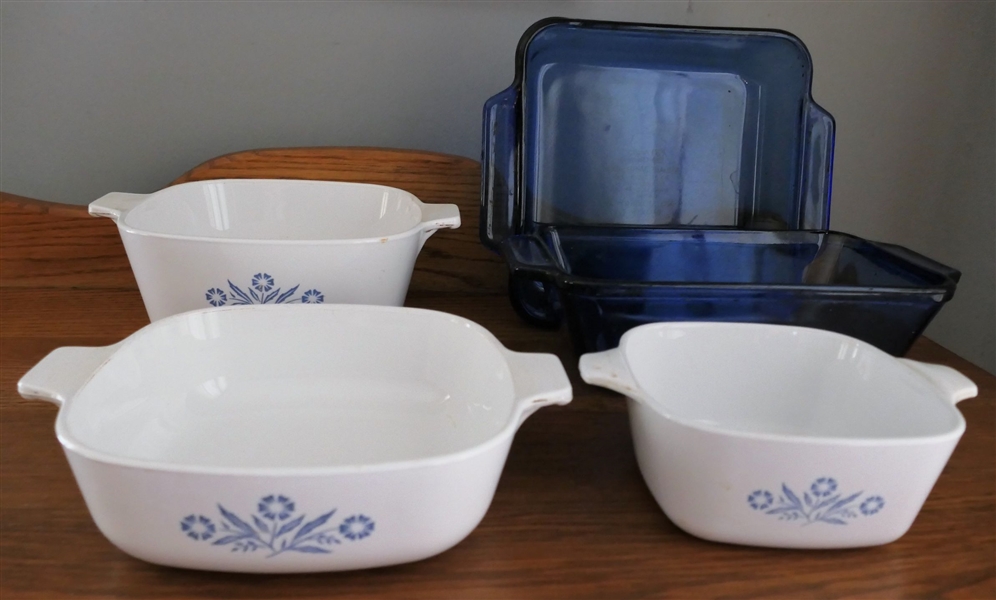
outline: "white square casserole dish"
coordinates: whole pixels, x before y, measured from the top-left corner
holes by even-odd
[[[184,183],[148,195],[111,193],[89,204],[89,214],[115,220],[151,320],[199,308],[254,304],[311,303],[371,304],[401,306],[404,301],[417,255],[425,241],[438,229],[460,227],[460,215],[456,204],[425,204],[404,190],[379,185],[324,181],[231,179]]]
[[[102,533],[121,550],[146,561],[175,567],[242,572],[305,572],[366,568],[419,560],[453,547],[474,529],[489,507],[514,434],[523,420],[543,405],[569,403],[572,390],[558,357],[508,351],[485,329],[463,318],[433,311],[387,307],[327,305],[323,306],[257,306],[200,310],[156,321],[115,345],[98,348],[67,347],[53,351],[21,379],[17,388],[24,397],[48,400],[61,405],[55,427],[89,510]]]
[[[841,548],[885,544],[899,538],[909,529],[965,429],[965,420],[953,404],[978,394],[976,385],[952,368],[895,358],[867,343],[837,333],[794,326],[709,322],[640,325],[624,334],[618,348],[581,356],[579,368],[584,381],[626,394],[636,457],[646,484],[670,520],[690,534],[713,541],[762,546],[800,548]]]

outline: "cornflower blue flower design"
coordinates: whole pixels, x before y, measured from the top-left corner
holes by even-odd
[[[319,289],[310,289],[299,297],[294,297],[301,284],[296,285],[284,291],[279,287],[275,287],[275,279],[267,273],[261,272],[254,275],[251,279],[251,284],[243,289],[230,280],[226,281],[230,290],[226,291],[218,287],[209,288],[205,293],[205,298],[210,305],[216,307],[228,305],[230,299],[232,306],[259,304],[269,304],[300,303],[319,304],[324,303],[324,295]]]
[[[835,525],[848,525],[847,519],[858,518],[858,511],[865,516],[874,515],[882,509],[885,502],[881,496],[868,496],[859,505],[855,505],[864,492],[860,491],[846,496],[842,493],[837,493],[838,483],[833,477],[820,477],[814,481],[801,497],[783,483],[780,493],[777,497],[767,490],[760,489],[753,492],[747,497],[748,504],[752,509],[762,511],[768,515],[776,515],[780,521],[801,521],[804,526],[819,522]]]
[[[368,517],[362,514],[348,517],[339,527],[339,532],[345,537],[351,540],[358,540],[369,536],[374,531],[374,522]]]
[[[274,278],[266,273],[258,273],[252,277],[252,287],[258,291],[263,292],[268,292],[274,287]]]
[[[181,529],[186,535],[195,540],[206,540],[212,537],[216,530],[215,526],[210,519],[204,516],[191,514],[180,521],[180,525]]]
[[[835,479],[826,477],[822,477],[814,481],[810,488],[814,496],[819,497],[826,497],[832,494],[837,488],[837,483]]]
[[[216,288],[210,288],[205,295],[208,302],[213,306],[217,307],[225,305],[227,301],[227,296],[223,290]]]
[[[862,502],[859,508],[862,514],[869,516],[877,513],[883,508],[885,503],[883,498],[880,496],[870,496]]]
[[[324,295],[316,289],[312,289],[305,292],[301,299],[301,303],[308,304],[319,304],[324,302]]]
[[[763,510],[768,508],[774,501],[773,495],[769,492],[764,490],[755,490],[748,498],[749,505],[755,510]]]
[[[243,519],[218,503],[217,507],[221,515],[218,526],[205,516],[192,514],[180,520],[180,530],[194,541],[203,541],[218,536],[210,545],[217,546],[229,546],[232,552],[246,553],[264,549],[269,551],[268,558],[287,552],[315,554],[330,554],[332,546],[342,544],[337,534],[354,541],[369,537],[375,528],[373,520],[362,514],[349,517],[337,526],[328,524],[337,509],[333,509],[309,521],[304,514],[294,516],[295,504],[288,496],[271,494],[261,498],[257,503],[258,514],[253,514],[250,519]]]
[[[294,511],[294,503],[284,496],[280,495],[278,496],[270,495],[261,499],[258,505],[258,511],[266,518],[273,521],[282,521],[287,519]]]

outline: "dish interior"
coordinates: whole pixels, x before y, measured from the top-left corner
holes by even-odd
[[[610,231],[599,228],[551,228],[545,228],[543,237],[565,272],[576,277],[601,279],[609,281],[642,281],[666,283],[731,283],[779,285],[819,284],[888,287],[924,287],[944,284],[944,277],[906,262],[859,239],[840,234],[799,231],[744,231],[728,230],[712,231],[633,229]]]
[[[639,386],[648,394],[659,411],[678,420],[734,432],[840,438],[905,438],[947,434],[959,428],[959,415],[922,376],[866,343],[821,330],[744,324],[693,323],[687,324],[664,324],[639,330],[624,338],[625,356]]]
[[[137,230],[158,234],[241,240],[340,240],[384,237],[406,232],[421,221],[421,210],[410,194],[398,189],[381,186],[355,183],[270,180],[219,180],[191,183],[167,188],[147,198],[125,216],[124,225]]]
[[[539,30],[528,42],[523,65],[523,134],[526,218],[537,223],[725,226],[747,226],[771,218],[793,229],[800,223],[800,171],[803,115],[808,102],[811,64],[801,43],[782,34],[715,32],[674,29],[577,27],[569,24],[555,24]]]
[[[462,319],[441,313],[341,307],[297,307],[230,309],[190,313],[160,321],[137,334],[108,361],[64,408],[64,424],[69,435],[87,448],[122,458],[201,467],[265,468],[322,467],[371,464],[424,458],[465,450],[490,439],[505,427],[513,413],[513,388],[506,360],[485,331]]]

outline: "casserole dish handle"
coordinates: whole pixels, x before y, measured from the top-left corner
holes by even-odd
[[[505,349],[504,354],[511,373],[515,396],[515,408],[519,424],[541,407],[551,405],[566,405],[572,400],[572,387],[561,362],[557,356],[550,354],[516,352]]]
[[[899,358],[899,362],[928,380],[942,395],[954,405],[963,400],[978,396],[978,388],[976,384],[958,371],[948,366],[921,362],[909,359]]]
[[[579,361],[579,370],[582,378],[586,383],[606,388],[645,403],[649,403],[648,398],[636,381],[626,362],[624,355],[621,349],[617,347],[606,351],[584,354]]]
[[[438,230],[447,228],[452,229],[459,228],[461,224],[461,219],[459,209],[456,204],[430,204],[420,203],[421,215],[422,213],[420,248],[430,236]]]
[[[120,222],[126,213],[134,208],[144,200],[149,195],[116,192],[112,192],[90,203],[88,209],[90,215],[94,216],[111,218],[116,222]]]
[[[24,399],[35,399],[48,401],[60,406],[73,397],[98,369],[119,347],[120,343],[109,346],[101,347],[62,347],[51,352],[26,373],[18,383],[18,392]]]
[[[898,245],[882,242],[874,242],[868,241],[869,245],[878,249],[882,250],[910,263],[916,267],[934,276],[939,275],[953,283],[960,282],[961,272],[936,261],[914,251]]]

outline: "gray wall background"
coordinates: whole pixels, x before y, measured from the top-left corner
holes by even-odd
[[[514,47],[522,31],[535,20],[551,15],[678,24],[783,28],[801,36],[815,60],[814,97],[836,117],[838,126],[832,227],[868,238],[902,244],[964,271],[958,292],[926,332],[932,339],[996,373],[996,37],[996,4],[988,2],[687,2],[300,2],[4,2],[0,7],[0,190],[48,200],[84,204],[109,191],[152,192],[200,162],[230,151],[277,146],[358,145],[425,149],[479,158],[482,103],[512,81]]]

